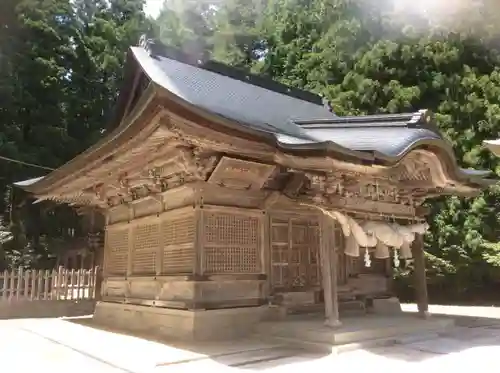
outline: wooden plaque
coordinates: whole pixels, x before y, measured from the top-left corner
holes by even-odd
[[[261,189],[274,170],[276,166],[226,157],[222,157],[209,179],[208,182],[217,185],[237,189]]]

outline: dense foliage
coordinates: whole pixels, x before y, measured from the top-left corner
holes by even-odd
[[[181,47],[191,44],[196,36],[196,45],[211,54],[212,58],[259,73],[288,84],[324,95],[331,101],[337,114],[393,113],[427,108],[437,113],[438,126],[453,145],[461,166],[500,171],[498,160],[482,148],[482,140],[497,137],[500,131],[500,60],[497,47],[499,33],[495,23],[496,8],[488,0],[481,4],[463,2],[445,17],[438,7],[435,13],[422,14],[408,6],[399,8],[390,1],[344,0],[264,0],[246,1],[229,0],[201,9],[188,3],[174,7],[167,2],[157,22],[160,38]],[[433,212],[429,219],[432,228],[426,239],[431,280],[457,293],[490,284],[499,279],[500,250],[497,244],[499,237],[499,189],[493,188],[476,198],[444,198],[430,202]],[[182,33],[178,32],[177,23],[184,26]],[[202,35],[195,31],[203,27]]]
[[[194,53],[208,54],[215,59],[326,96],[338,114],[389,113],[427,108],[436,112],[439,127],[453,145],[461,166],[500,171],[499,161],[481,147],[482,140],[497,137],[500,131],[500,59],[497,46],[500,34],[495,23],[497,12],[490,1],[463,8],[459,7],[446,17],[439,12],[423,15],[410,7],[394,7],[395,1],[343,0],[230,0],[220,1],[168,0],[152,28],[162,41]],[[0,80],[0,155],[56,167],[85,148],[101,135],[118,89],[121,77],[124,52],[149,26],[142,11],[142,1],[46,0],[4,0],[1,5]],[[500,257],[499,238],[499,189],[493,188],[476,198],[443,198],[430,202],[433,212],[429,219],[432,228],[426,239],[431,280],[457,292],[492,283],[499,278]],[[8,184],[13,181],[40,174],[45,171],[3,162],[0,173],[0,192],[8,198],[0,202],[1,211],[9,211]],[[40,229],[23,242],[16,243],[18,252],[34,241]],[[20,217],[19,224],[28,225],[28,218]],[[16,8],[8,3],[19,3]]]
[[[101,136],[120,88],[126,51],[130,45],[136,44],[141,34],[148,30],[148,21],[143,12],[143,0],[1,0],[0,7],[0,156],[55,169],[84,150]],[[3,252],[7,254],[7,262],[16,264],[43,265],[55,243],[70,235],[79,224],[74,212],[64,207],[56,207],[57,211],[40,209],[36,205],[20,207],[16,202],[22,203],[21,191],[10,187],[12,182],[46,174],[48,170],[0,160],[0,213],[0,231],[11,231],[15,238],[3,244]]]

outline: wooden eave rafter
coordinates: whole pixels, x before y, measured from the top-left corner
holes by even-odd
[[[42,198],[55,198],[59,195],[71,196],[78,191],[85,190],[100,182],[116,180],[119,174],[127,173],[144,166],[164,155],[158,147],[169,139],[175,139],[179,144],[213,151],[282,166],[293,169],[322,172],[337,170],[348,172],[357,172],[372,177],[379,177],[402,165],[410,164],[413,155],[422,153],[422,149],[412,149],[395,164],[375,164],[372,156],[358,152],[345,153],[341,147],[332,147],[329,152],[295,153],[276,148],[275,139],[271,134],[257,134],[254,130],[193,108],[188,109],[189,105],[179,103],[179,98],[172,99],[173,94],[167,94],[163,91],[158,95],[155,87],[150,86],[140,99],[135,109],[119,127],[96,145],[34,186],[32,192]],[[449,153],[449,148],[441,151],[425,151],[432,160],[430,167],[434,173],[428,189],[438,188],[454,193],[471,193],[480,189],[464,181],[454,180],[452,170],[456,169],[456,162]],[[156,147],[158,153],[151,157],[143,155]],[[221,131],[221,121],[225,122],[225,132]],[[425,181],[419,181],[420,187],[425,188]]]
[[[67,184],[76,179],[83,176],[90,170],[94,169],[100,164],[108,161],[117,154],[125,152],[129,148],[140,143],[154,131],[156,122],[155,119],[163,110],[155,96],[155,89],[154,85],[150,85],[145,91],[134,109],[115,130],[108,134],[96,144],[64,165],[52,172],[46,177],[32,186],[25,189],[29,192],[39,195],[45,194],[61,185]],[[150,126],[144,126],[145,123]]]
[[[97,184],[111,184],[115,183],[120,179],[140,170],[144,167],[154,166],[154,161],[159,158],[166,158],[167,160],[175,154],[175,148],[179,143],[172,138],[171,134],[159,129],[148,138],[144,139],[141,143],[134,147],[129,148],[118,154],[110,161],[101,163],[99,166],[89,171],[84,175],[66,184],[53,189],[53,193],[58,193],[63,191],[87,189]],[[117,184],[115,188],[121,188]]]
[[[192,155],[173,147],[181,144],[209,148],[218,152],[231,153],[251,153],[262,149],[252,150],[251,143],[240,143],[246,140],[236,139],[223,134],[215,145],[213,140],[207,139],[210,134],[202,128],[198,128],[198,137],[185,136],[196,128],[196,124],[187,122],[179,118],[165,114],[157,117],[160,125],[155,132],[138,147],[129,149],[117,157],[111,162],[89,172],[86,176],[76,180],[67,185],[55,190],[43,198],[56,199],[62,202],[72,202],[80,204],[97,204],[102,206],[104,197],[99,198],[99,193],[92,194],[87,191],[87,198],[83,198],[78,194],[82,189],[87,190],[98,184],[117,190],[117,195],[126,194],[125,186],[117,182],[120,176],[124,174],[138,182],[130,187],[137,187],[146,186],[152,183],[140,178],[148,178],[140,175],[140,171],[144,172],[144,168],[159,166],[164,162],[172,161],[178,164],[180,170],[190,171],[198,175],[202,170],[197,170]],[[361,174],[369,178],[383,178],[387,176],[401,175],[405,173],[413,175],[413,179],[394,181],[402,188],[426,190],[433,191],[430,196],[434,196],[439,189],[444,194],[457,192],[457,183],[453,186],[446,174],[439,158],[436,154],[423,150],[415,150],[402,160],[397,165],[390,167],[375,165],[370,166],[351,163],[331,158],[312,158],[298,157],[277,152],[273,154],[265,153],[259,159],[268,157],[272,159],[271,164],[280,164],[286,167],[302,170],[316,170],[322,172],[333,169],[347,173],[352,172]],[[170,139],[174,145],[163,144],[163,148],[158,149],[157,153],[150,150],[159,145],[166,138]],[[428,170],[431,179],[419,178],[418,173]],[[474,192],[473,188],[468,189],[464,186],[461,191],[468,193]],[[161,157],[168,157],[167,161]]]
[[[467,195],[480,192],[480,185],[474,185],[466,180],[458,180],[452,171],[457,169],[456,162],[449,150],[436,148],[436,142],[432,143],[429,149],[415,148],[410,150],[397,163],[384,165],[362,162],[354,162],[340,158],[335,158],[330,155],[320,155],[302,156],[286,153],[266,144],[253,142],[239,138],[234,138],[226,133],[222,133],[211,127],[203,126],[192,120],[184,119],[173,114],[163,124],[173,132],[177,132],[187,142],[195,146],[205,146],[222,153],[233,154],[263,161],[272,164],[276,164],[295,169],[311,171],[326,172],[333,170],[342,170],[348,172],[358,172],[373,177],[380,177],[397,170],[401,166],[411,172],[415,167],[414,157],[424,157],[426,165],[432,174],[430,180],[411,180],[401,181],[403,187],[424,188],[432,189],[440,188],[452,194],[462,194]]]

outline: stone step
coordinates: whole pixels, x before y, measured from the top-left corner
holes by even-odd
[[[365,326],[355,323],[350,325],[346,322],[340,329],[332,329],[322,326],[321,322],[299,321],[292,321],[263,323],[256,331],[261,337],[278,342],[287,343],[291,345],[313,350],[318,349],[331,352],[334,348],[338,350],[346,350],[356,349],[364,346],[379,345],[404,344],[414,343],[425,340],[434,339],[447,330],[453,325],[453,321],[448,319],[417,320],[410,318],[406,319],[402,318],[395,323],[390,319],[381,324],[374,319],[372,324],[364,322]]]
[[[301,340],[296,338],[276,336],[272,336],[262,339],[266,341],[271,341],[288,345],[292,347],[311,352],[318,353],[322,353],[335,354],[352,351],[364,348],[379,347],[395,345],[397,342],[388,338],[368,340],[367,341],[344,344],[333,344],[318,342],[307,340]]]
[[[283,344],[292,347],[315,353],[327,353],[338,354],[362,349],[378,347],[385,347],[403,344],[411,344],[436,339],[440,337],[439,333],[430,332],[428,333],[423,333],[403,335],[372,339],[356,342],[340,344],[334,344],[305,340],[301,340],[296,338],[275,336],[263,338],[263,341]]]
[[[395,342],[399,344],[407,344],[419,342],[438,338],[440,337],[440,333],[432,331],[431,331],[426,332],[414,333],[408,335],[404,335],[397,337],[394,338]]]
[[[339,313],[340,317],[361,316],[367,313],[366,307],[364,301],[354,300],[345,300],[339,302]],[[324,313],[325,308],[324,304],[306,304],[302,305],[296,305],[287,309],[287,314],[292,315],[297,315],[319,313]]]

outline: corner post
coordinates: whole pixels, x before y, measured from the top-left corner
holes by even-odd
[[[331,220],[325,216],[322,216],[321,229],[321,234],[320,251],[321,255],[320,259],[322,264],[322,278],[324,294],[325,312],[325,325],[331,327],[338,327],[342,324],[339,319],[337,286],[337,275],[336,270],[337,260],[337,255],[335,251],[333,239],[333,229]]]
[[[428,309],[428,305],[429,305],[427,288],[426,275],[425,263],[424,242],[424,238],[422,234],[416,234],[416,236],[412,246],[412,252],[414,259],[414,284],[416,292],[416,297],[418,312],[419,317],[424,318],[428,318],[430,315]]]

